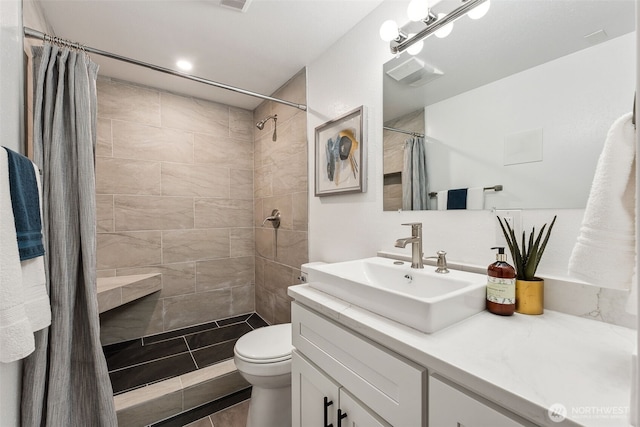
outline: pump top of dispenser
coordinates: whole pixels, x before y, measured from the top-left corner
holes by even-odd
[[[494,250],[498,249],[498,254],[497,252],[496,257],[497,261],[507,262],[507,257],[505,253],[505,248],[503,247],[493,247],[490,249]]]

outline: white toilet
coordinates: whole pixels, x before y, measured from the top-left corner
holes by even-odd
[[[247,427],[291,427],[291,354],[292,350],[291,333],[291,323],[263,327],[252,331],[244,335],[236,342],[234,350],[234,361],[239,372],[252,386],[252,391],[248,417]]]

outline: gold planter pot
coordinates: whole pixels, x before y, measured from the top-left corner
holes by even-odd
[[[538,315],[543,313],[544,299],[544,279],[531,280],[533,281],[523,280],[516,280],[516,311],[521,314]]]

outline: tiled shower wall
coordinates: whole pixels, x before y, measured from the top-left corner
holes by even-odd
[[[173,94],[100,77],[98,81],[98,140],[96,164],[96,181],[98,227],[97,258],[99,277],[162,272],[162,291],[101,314],[101,336],[103,345],[254,311],[254,190],[253,186],[254,148],[254,119],[251,111]]]
[[[286,293],[288,286],[299,283],[300,265],[308,261],[308,197],[306,115],[305,111],[268,101],[261,104],[254,112],[254,123],[270,115],[277,114],[277,140],[272,142],[273,120],[269,120],[262,132],[254,127],[255,151],[255,175],[254,194],[255,198],[256,256],[255,276],[256,282],[256,311],[270,324],[290,322],[290,299]],[[302,70],[272,96],[297,103],[306,104],[306,72]],[[276,207],[282,214],[280,227],[276,232],[269,222],[262,226],[264,220]]]

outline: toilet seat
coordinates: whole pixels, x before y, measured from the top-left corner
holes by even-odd
[[[278,325],[268,326],[254,330],[244,335],[236,342],[234,350],[235,356],[239,359],[246,362],[256,364],[266,364],[283,362],[291,359],[291,354],[293,347],[291,341],[291,323]]]

